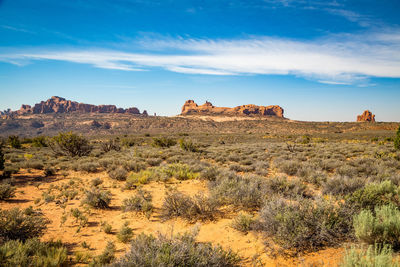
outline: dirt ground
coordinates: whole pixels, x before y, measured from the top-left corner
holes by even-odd
[[[340,260],[343,252],[343,248],[329,248],[313,253],[292,257],[274,257],[266,253],[265,238],[260,234],[252,232],[245,234],[232,228],[231,224],[236,213],[228,210],[224,211],[215,220],[192,224],[182,219],[173,219],[165,221],[160,217],[160,209],[168,187],[175,187],[181,192],[192,195],[202,192],[207,193],[207,188],[205,182],[197,180],[175,181],[168,183],[152,182],[143,186],[144,190],[148,191],[152,194],[155,210],[149,219],[143,214],[132,212],[125,212],[121,210],[122,201],[132,195],[135,191],[122,189],[124,182],[120,182],[110,179],[105,172],[91,174],[76,172],[71,172],[65,177],[58,175],[49,178],[45,178],[42,171],[32,169],[29,173],[25,170],[21,170],[15,177],[18,189],[15,197],[5,202],[0,202],[1,209],[9,209],[15,207],[24,208],[32,206],[36,209],[40,208],[44,214],[50,221],[46,232],[42,239],[44,241],[59,239],[67,245],[70,255],[77,251],[87,252],[94,256],[100,254],[110,240],[115,242],[117,250],[117,257],[122,255],[129,245],[122,243],[117,240],[116,234],[126,221],[133,230],[135,235],[143,232],[149,234],[163,233],[167,235],[190,231],[195,227],[199,228],[198,241],[219,244],[225,249],[231,249],[244,258],[243,266],[336,266]],[[111,208],[106,210],[94,209],[88,209],[85,214],[89,220],[87,226],[81,228],[72,216],[68,215],[66,221],[62,223],[63,214],[68,214],[72,208],[85,209],[80,202],[85,188],[89,188],[91,181],[98,177],[104,180],[102,187],[112,192]],[[36,199],[41,198],[43,192],[47,192],[50,187],[59,186],[66,183],[71,179],[76,181],[74,186],[79,192],[76,199],[68,201],[65,206],[53,202],[45,203],[42,199],[38,204]],[[113,234],[106,234],[101,227],[101,222],[106,222],[112,226]],[[89,249],[81,247],[83,242],[89,245]],[[57,193],[57,189],[51,192]]]

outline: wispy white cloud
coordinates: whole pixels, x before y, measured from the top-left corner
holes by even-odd
[[[347,82],[330,81],[329,81],[322,80],[318,81],[318,82],[326,84],[335,85],[351,85],[351,83]]]
[[[138,51],[142,51],[147,47],[147,52],[136,53],[111,50],[89,49],[82,49],[69,50],[63,49],[19,51],[0,53],[0,61],[8,62],[12,64],[21,65],[31,61],[42,60],[50,60],[65,61],[83,64],[88,64],[98,68],[131,71],[140,71],[159,68],[174,72],[189,74],[218,75],[267,75],[271,74],[286,75],[293,75],[325,83],[340,84],[364,83],[368,77],[383,77],[400,78],[400,31],[395,29],[390,31],[377,34],[331,36],[327,38],[311,41],[287,40],[278,38],[262,37],[250,37],[246,39],[234,40],[222,40],[186,39],[182,38],[172,39],[147,39],[139,43],[141,47]]]
[[[364,16],[356,12],[350,10],[339,8],[325,8],[323,10],[333,15],[339,16],[344,18],[351,22],[357,23],[358,24],[362,27],[369,27],[373,25],[378,23],[379,22],[373,20],[366,16]]]
[[[16,27],[8,25],[0,25],[0,29],[1,28],[8,30],[19,32],[27,33],[31,34],[35,34],[35,32],[22,28],[18,27]]]

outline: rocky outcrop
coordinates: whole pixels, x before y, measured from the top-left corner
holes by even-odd
[[[63,113],[79,112],[82,113],[123,113],[130,114],[143,115],[147,116],[147,112],[140,113],[139,109],[135,107],[127,108],[129,109],[118,108],[114,105],[96,105],[74,102],[76,101],[66,100],[65,98],[54,96],[46,101],[42,101],[32,107],[29,105],[22,105],[18,111],[12,112],[18,115],[33,114]]]
[[[182,108],[181,115],[196,115],[194,114],[203,115],[253,115],[270,116],[274,116],[284,118],[284,112],[283,108],[277,105],[265,106],[259,106],[251,104],[247,105],[238,106],[233,108],[223,107],[219,107],[213,106],[211,102],[206,101],[206,103],[202,105],[198,105],[192,100],[187,100]]]
[[[357,122],[375,122],[375,115],[370,112],[369,110],[365,110],[363,113],[363,114],[357,116]]]

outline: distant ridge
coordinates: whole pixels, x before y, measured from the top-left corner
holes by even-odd
[[[269,116],[273,116],[277,117],[284,118],[284,109],[277,105],[263,106],[259,106],[251,104],[238,106],[233,108],[223,107],[217,107],[208,101],[204,104],[199,106],[192,100],[187,100],[182,108],[181,115],[197,115],[195,114],[202,115],[252,115]]]
[[[67,100],[64,98],[56,96],[52,96],[51,98],[45,101],[38,103],[33,106],[23,104],[18,111],[13,111],[9,110],[7,111],[1,112],[1,115],[9,115],[11,116],[16,115],[39,114],[62,113],[70,113],[74,112],[85,113],[120,113],[140,115],[148,116],[146,109],[141,114],[139,109],[135,107],[127,108],[129,109],[118,108],[114,105],[96,105],[74,102],[76,101]]]

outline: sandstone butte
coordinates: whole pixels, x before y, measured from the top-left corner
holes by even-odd
[[[12,115],[40,114],[57,113],[69,113],[73,112],[88,113],[121,113],[143,115],[147,116],[147,112],[145,111],[141,114],[138,108],[134,107],[129,108],[125,109],[121,108],[118,108],[114,105],[96,105],[74,102],[76,101],[67,100],[64,98],[56,96],[53,96],[49,99],[41,102],[34,105],[33,107],[29,105],[22,105],[20,109],[12,112]]]
[[[192,100],[187,100],[182,108],[181,115],[250,115],[273,116],[284,118],[284,112],[283,108],[277,105],[263,106],[259,106],[251,104],[238,106],[233,108],[225,107],[219,107],[213,106],[211,102],[206,101],[206,103],[202,105],[198,105]]]
[[[375,115],[370,112],[369,110],[365,110],[363,113],[363,114],[357,116],[357,122],[375,122]]]

